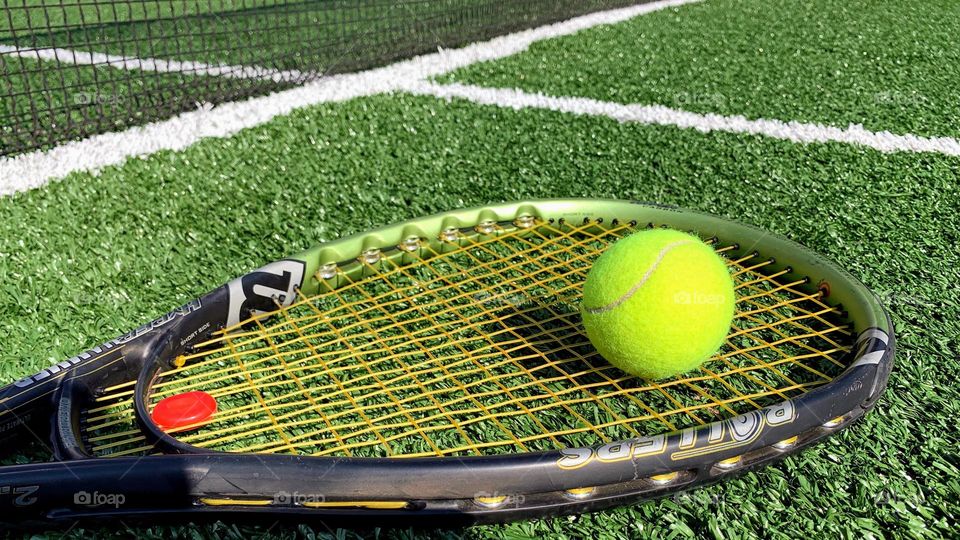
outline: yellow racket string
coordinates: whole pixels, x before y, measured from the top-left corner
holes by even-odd
[[[220,333],[183,358],[184,366],[166,371],[152,388],[151,402],[192,390],[203,390],[217,399],[218,411],[210,423],[175,434],[184,443],[218,451],[388,457],[475,455],[543,450],[596,444],[703,424],[794,397],[831,380],[846,368],[843,361],[853,339],[837,308],[827,305],[813,287],[758,253],[737,255],[736,247],[715,242],[716,251],[727,259],[737,288],[737,314],[725,346],[697,372],[655,383],[623,374],[599,357],[582,331],[578,310],[581,287],[592,262],[607,245],[634,231],[635,224],[586,221],[582,224],[540,222],[529,228],[506,225],[460,234],[450,242],[420,242],[408,249],[361,258],[354,269],[341,267],[331,280],[320,277],[321,292],[308,297],[300,294],[292,305]],[[108,389],[83,416],[82,429],[88,447],[97,455],[124,455],[150,452],[132,413],[133,382]]]

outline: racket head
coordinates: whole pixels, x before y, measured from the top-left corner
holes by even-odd
[[[201,308],[163,327],[149,341],[128,351],[128,365],[137,367],[136,382],[120,385],[139,430],[143,446],[129,455],[169,453],[184,455],[146,458],[161,469],[196,468],[190,458],[203,459],[205,476],[184,479],[194,511],[218,513],[243,511],[299,514],[320,511],[325,517],[377,510],[378,515],[442,513],[471,516],[470,520],[492,521],[598,508],[715,481],[793,453],[856,421],[873,405],[885,386],[893,361],[894,337],[890,321],[876,298],[850,274],[798,244],[751,227],[707,215],[656,205],[604,200],[551,200],[514,203],[457,211],[398,224],[323,245],[245,276],[201,299]],[[234,337],[264,331],[270,320],[289,316],[289,309],[310,309],[311,300],[382,279],[385,270],[409,269],[479,244],[486,253],[506,236],[528,242],[544,227],[556,232],[541,233],[543,243],[559,237],[577,243],[570,230],[601,239],[591,255],[602,252],[604,230],[626,231],[649,226],[664,226],[692,232],[713,241],[726,259],[739,262],[740,270],[771,276],[774,288],[788,285],[824,306],[824,313],[810,316],[831,318],[829,327],[849,330],[832,359],[840,364],[816,386],[768,391],[761,406],[740,409],[710,392],[704,405],[674,407],[669,413],[689,420],[675,429],[657,419],[650,430],[613,429],[598,422],[568,435],[589,434],[593,437],[553,437],[546,431],[533,440],[551,444],[464,444],[450,452],[393,453],[365,454],[343,444],[340,452],[297,452],[293,445],[268,447],[268,454],[210,454],[214,452],[255,452],[251,448],[194,444],[204,428],[168,433],[151,419],[154,408],[172,374],[189,373],[193,363]],[[57,435],[72,457],[111,454],[107,434],[89,431],[90,421],[74,402],[69,425],[58,423]],[[672,387],[689,389],[705,381],[720,386],[737,375],[735,361],[725,374],[661,383],[635,382],[632,390],[670,395]],[[105,389],[87,380],[61,386],[103,414]],[[560,326],[567,330],[576,328],[576,283],[566,279],[570,295],[562,300],[570,316]],[[279,492],[307,494],[317,505],[288,504],[275,498]],[[581,422],[585,414],[569,400],[560,399],[556,407]],[[468,302],[484,304],[511,295],[468,296]],[[601,360],[579,351],[577,360],[597,370]],[[221,414],[229,414],[230,404],[211,387]],[[554,356],[532,355],[556,363],[556,355],[574,349],[565,343]],[[581,276],[589,266],[590,256],[576,258]],[[211,476],[230,479],[229,486],[209,483]],[[107,460],[130,463],[137,471],[137,457]],[[329,396],[316,395],[309,407],[317,407]],[[566,372],[567,385],[578,385],[578,377]],[[612,401],[594,399],[590,406],[601,408]],[[700,414],[715,405],[721,415]],[[624,378],[607,374],[623,388]],[[263,470],[270,470],[273,480],[265,481]],[[665,416],[655,409],[646,416]],[[520,317],[529,326],[529,313]]]
[[[508,332],[510,346],[520,339],[550,341],[561,330],[569,333],[558,340],[560,349],[551,355],[539,355],[535,361],[552,362],[565,354],[580,357],[575,369],[544,369],[537,373],[524,372],[530,385],[541,375],[548,379],[556,379],[559,372],[568,379],[564,383],[575,385],[584,381],[577,378],[577,368],[597,371],[603,360],[582,351],[589,345],[578,329],[577,309],[579,284],[593,257],[600,253],[605,245],[633,231],[650,226],[666,226],[696,232],[715,244],[717,249],[731,264],[734,271],[751,277],[740,280],[740,296],[747,299],[746,308],[741,308],[740,322],[763,325],[762,317],[770,315],[771,310],[758,309],[750,297],[762,297],[753,275],[774,275],[777,281],[772,281],[783,293],[784,302],[791,302],[802,293],[819,297],[854,295],[840,300],[845,313],[825,302],[807,299],[808,303],[822,309],[815,312],[798,308],[792,312],[801,313],[800,322],[778,320],[773,324],[794,325],[810,335],[797,336],[784,333],[777,342],[781,348],[798,344],[826,358],[836,364],[844,361],[844,366],[827,365],[834,372],[821,374],[812,364],[800,364],[820,378],[809,389],[841,376],[844,370],[852,370],[856,362],[852,360],[855,347],[870,349],[883,342],[891,343],[890,334],[879,328],[881,311],[869,293],[856,296],[865,289],[851,286],[851,276],[834,268],[836,275],[819,274],[813,274],[814,267],[821,264],[822,259],[796,244],[774,238],[765,232],[758,231],[709,216],[655,206],[629,205],[619,202],[601,204],[589,204],[555,201],[525,206],[519,205],[497,210],[491,208],[474,210],[472,215],[447,215],[411,222],[399,227],[386,228],[322,248],[326,252],[313,255],[319,257],[317,274],[309,277],[315,290],[296,290],[297,298],[291,303],[308,314],[302,321],[314,334],[305,337],[303,329],[296,329],[300,334],[293,339],[307,344],[296,350],[280,352],[283,344],[273,343],[294,332],[295,323],[286,328],[283,322],[273,328],[278,334],[273,338],[262,338],[272,331],[267,325],[270,316],[266,309],[261,315],[225,331],[222,337],[207,343],[206,347],[221,349],[221,356],[233,358],[248,358],[247,362],[261,362],[257,355],[299,363],[295,371],[311,377],[309,384],[298,381],[299,387],[286,395],[296,399],[302,409],[323,409],[317,401],[328,397],[321,391],[311,397],[303,385],[323,382],[319,385],[355,405],[362,405],[350,390],[336,389],[330,376],[315,377],[313,371],[329,368],[320,351],[311,348],[310,343],[326,345],[321,338],[335,334],[322,323],[323,312],[315,305],[311,314],[305,306],[314,303],[318,305],[331,298],[336,298],[334,313],[344,313],[349,302],[336,290],[346,288],[360,289],[365,283],[370,290],[397,277],[409,284],[419,277],[427,282],[444,282],[454,290],[454,301],[441,299],[437,302],[457,316],[466,316],[468,304],[513,302],[544,302],[545,309],[538,314],[549,318],[567,317],[554,330],[541,328],[525,335],[502,320],[496,325],[477,330],[478,336],[485,331]],[[793,404],[791,400],[775,400],[771,402],[771,397],[800,396],[806,393],[808,387],[777,371],[777,364],[766,366],[749,342],[732,353],[749,356],[745,368],[726,361],[727,374],[714,375],[712,379],[699,375],[680,379],[693,382],[672,382],[634,385],[631,389],[624,374],[607,375],[605,386],[592,385],[594,397],[600,391],[612,391],[624,400],[661,393],[677,402],[669,389],[685,385],[698,391],[706,384],[727,385],[730,391],[722,397],[712,396],[710,391],[702,392],[700,397],[712,403],[711,414],[698,414],[705,408],[675,406],[666,411],[650,410],[648,417],[663,420],[668,415],[688,415],[694,419],[684,425],[679,422],[664,422],[653,435],[677,430],[677,424],[689,428],[706,426],[715,433],[720,428],[709,419],[719,417],[724,421],[737,416],[741,408],[731,407],[728,401],[750,402],[754,409],[761,409],[757,403],[770,403],[770,418],[759,423],[774,427],[779,420],[792,422],[796,414],[795,410],[784,408]],[[190,444],[203,439],[195,435],[183,437],[172,436],[150,422],[143,422],[153,441],[160,443],[167,451],[201,453],[213,450],[270,453],[297,453],[308,455],[351,457],[348,443],[340,453],[326,453],[322,447],[310,444],[309,437],[292,433],[284,434],[281,428],[275,442],[287,445],[231,445]],[[397,331],[395,336],[386,336],[372,325],[366,325],[365,331],[360,333],[359,341],[378,339],[375,353],[355,352],[356,369],[345,368],[339,371],[345,376],[364,375],[368,388],[380,384],[388,394],[390,390],[375,373],[377,360],[391,356],[383,350],[400,343],[397,338],[404,338],[421,344],[433,337],[450,340],[450,328],[437,331],[435,335]],[[506,446],[505,451],[490,451],[491,447],[477,444],[464,434],[465,443],[453,451],[443,448],[427,434],[419,432],[415,434],[429,441],[421,453],[392,453],[389,448],[381,454],[366,454],[375,457],[399,456],[408,457],[431,457],[431,449],[439,456],[474,457],[501,454],[515,454],[548,450],[550,445],[515,444]],[[189,365],[169,370],[170,361],[156,359],[146,362],[135,401],[139,418],[148,420],[157,400],[150,398],[158,380],[169,380],[167,373],[180,371],[187,378],[197,378],[200,371]],[[500,253],[507,259],[518,260],[533,254],[544,256],[546,260],[525,268],[521,264],[503,265],[512,274],[522,274],[512,283],[492,287],[488,278],[495,279],[496,275],[468,277],[460,283],[450,284],[451,276],[471,271],[468,264],[484,265],[480,255],[489,255],[491,268],[502,262],[496,259],[497,253],[509,240],[515,243]],[[247,398],[238,408],[252,414],[258,400],[266,414],[259,424],[266,424],[266,415],[271,415],[273,425],[289,417],[303,424],[302,416],[290,408],[279,398],[265,398],[256,392],[249,392]],[[473,312],[475,318],[508,318],[513,314],[529,327],[537,323],[529,309],[501,306]],[[620,438],[607,425],[594,429],[596,443],[579,447],[574,453],[584,454],[584,447],[602,448],[604,444],[637,438],[638,430],[624,429]],[[438,358],[437,350],[422,345],[401,359],[403,369],[424,364],[423,359],[436,364],[446,362],[448,358]],[[252,367],[242,384],[250,384],[252,380],[259,380],[277,387],[273,366],[262,367],[258,365]],[[535,422],[540,411],[551,412],[554,408],[586,424],[582,413],[560,399],[555,407],[527,411],[529,419]],[[742,395],[747,390],[736,390],[729,381],[744,378],[732,372],[739,368],[745,369],[744,374],[755,382],[752,386],[762,400]],[[394,327],[406,323],[384,308],[354,314],[355,323],[364,316],[379,317]],[[396,283],[391,283],[392,290],[378,299],[385,302],[394,301],[408,291]],[[572,254],[580,267],[574,272],[563,274],[561,256]],[[227,374],[222,362],[216,362],[216,384],[235,376],[239,378],[242,370]],[[763,371],[772,372],[783,379],[773,386],[753,375]],[[419,391],[430,393],[437,389],[420,379],[408,377],[401,380],[406,383],[417,382]],[[354,347],[347,338],[336,334],[329,341],[346,351]],[[261,345],[258,353],[246,355],[230,349],[239,346]],[[483,353],[490,349],[502,353],[503,345],[491,340],[478,350]],[[469,398],[470,390],[458,393],[460,400],[483,408],[485,404]],[[236,428],[220,428],[221,432],[235,439],[238,431],[248,429],[243,424]],[[209,361],[209,352],[196,355],[186,355],[186,362]],[[362,419],[368,429],[382,409],[370,406],[371,418]],[[609,401],[595,398],[591,405],[603,407],[615,416],[620,411],[610,411]],[[383,406],[389,413],[386,418],[395,422],[399,415],[399,407]],[[578,460],[570,455],[559,462],[561,467],[572,467]],[[565,441],[551,437],[552,450],[563,450]],[[426,315],[414,319],[414,323],[429,321],[437,322],[439,316]],[[237,389],[222,384],[216,389],[223,395],[228,395]],[[432,393],[433,402],[442,410],[443,393]],[[497,423],[503,431],[514,435],[503,421],[497,422],[491,410],[491,423]],[[831,356],[825,355],[806,342],[816,342],[817,348],[832,347]],[[402,405],[415,405],[417,400],[391,397]],[[554,253],[544,254],[546,250],[543,246],[552,242],[559,246]],[[556,387],[544,386],[537,390],[548,394],[554,387],[563,392],[562,384]],[[849,325],[846,338],[830,339]],[[540,404],[539,400],[527,394],[527,404]],[[190,385],[186,391],[204,390],[203,385]],[[569,289],[563,293],[553,294],[549,287]],[[512,396],[510,386],[501,384],[500,389]],[[273,318],[292,317],[286,306],[282,315]],[[590,247],[577,251],[578,244],[592,243]],[[487,369],[487,375],[495,377],[503,374]],[[367,303],[377,300],[372,293],[367,293]],[[778,329],[768,324],[767,335],[777,337],[770,329]],[[760,249],[747,250],[744,245],[759,245]],[[468,355],[472,352],[461,348],[458,356]],[[836,416],[817,419],[824,423],[833,420]],[[394,357],[382,362],[395,366]],[[851,317],[850,309],[859,310],[858,316]],[[306,365],[305,357],[312,357],[313,365]],[[445,427],[454,431],[455,419]],[[806,273],[802,267],[806,261],[811,265]],[[521,408],[527,409],[522,398],[517,401]],[[413,422],[412,431],[424,427]],[[450,378],[437,378],[434,382],[446,382]],[[258,430],[262,434],[276,425]],[[319,423],[322,419],[314,414],[313,421]],[[482,363],[473,372],[486,369]],[[437,270],[441,264],[447,265],[446,270]],[[558,304],[567,310],[559,314]],[[777,351],[780,356],[787,357],[787,352]],[[871,387],[869,394],[876,394],[876,388]],[[458,360],[456,350],[450,359]],[[330,425],[328,431],[335,431],[336,425]],[[747,319],[742,312],[753,312]],[[321,278],[323,271],[331,277]],[[852,326],[855,322],[861,325],[859,329]],[[296,373],[285,374],[296,379]],[[342,387],[350,384],[336,381]],[[542,278],[541,274],[550,274],[549,278]],[[169,391],[160,398],[171,396]],[[724,237],[735,240],[723,242]],[[468,421],[475,419],[464,414]],[[453,262],[461,254],[460,262]],[[307,448],[293,448],[294,444]],[[741,334],[750,334],[741,328]],[[459,373],[452,372],[454,380]],[[341,324],[334,320],[330,325]],[[333,442],[328,436],[324,441]]]

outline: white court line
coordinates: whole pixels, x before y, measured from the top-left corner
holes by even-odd
[[[160,72],[186,73],[199,75],[218,76],[230,78],[271,80],[275,82],[298,81],[304,79],[304,73],[294,70],[283,71],[257,66],[238,66],[222,64],[214,65],[190,61],[180,61],[161,59],[117,56],[96,52],[88,52],[58,48],[25,48],[0,44],[0,54],[39,60],[54,61],[67,64],[101,66],[119,69]]]
[[[166,120],[66,143],[46,151],[37,151],[0,159],[0,196],[40,187],[52,180],[79,171],[95,171],[104,167],[121,163],[129,158],[165,150],[181,150],[205,137],[226,137],[246,128],[257,126],[302,107],[392,91],[406,84],[448,72],[474,63],[502,58],[521,52],[537,41],[571,34],[596,26],[621,22],[640,15],[658,10],[698,2],[702,0],[663,0],[624,8],[593,13],[558,23],[503,36],[457,49],[422,56],[370,71],[324,78],[300,87],[261,97],[211,107],[207,106]]]
[[[514,89],[489,88],[457,84],[442,85],[426,81],[415,81],[405,85],[404,90],[416,94],[448,99],[459,98],[476,103],[520,110],[525,108],[544,109],[578,115],[601,116],[621,121],[695,129],[702,132],[720,131],[734,133],[759,135],[801,143],[818,143],[835,142],[865,146],[884,152],[930,152],[960,157],[960,141],[950,137],[932,138],[871,131],[853,124],[843,128],[813,123],[760,119],[752,120],[740,115],[729,116],[688,112],[658,105],[622,104],[577,97],[554,97],[541,94],[533,94]]]

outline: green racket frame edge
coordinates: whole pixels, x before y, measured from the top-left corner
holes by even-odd
[[[874,295],[853,276],[800,245],[755,228],[703,214],[660,205],[611,200],[565,199],[512,203],[455,211],[410,221],[320,245],[287,260],[304,262],[303,294],[314,295],[331,264],[355,278],[365,270],[356,257],[375,248],[382,257],[406,257],[413,239],[440,244],[439,235],[452,227],[474,235],[477,222],[522,223],[532,215],[577,224],[596,219],[662,224],[740,243],[733,253],[751,253],[755,246],[774,259],[773,269],[791,268],[795,276],[806,276],[829,293],[828,302],[842,304],[858,337],[849,368],[830,383],[791,400],[725,420],[664,435],[611,443],[598,447],[502,456],[390,459],[220,454],[186,446],[148,424],[144,426],[165,449],[181,454],[131,458],[86,459],[0,468],[0,506],[3,520],[20,523],[107,517],[213,517],[256,518],[263,515],[353,523],[376,516],[377,524],[405,523],[426,526],[500,521],[594,510],[690,488],[749,470],[798,451],[855,422],[873,406],[885,386],[893,363],[895,344],[891,321]],[[157,357],[172,354],[170,335],[212,318],[224,318],[224,287],[199,300],[207,308],[171,316],[177,323],[142,332],[151,345],[142,347],[143,377],[153,376],[164,364]],[[60,422],[58,438],[69,439],[70,422]],[[103,504],[89,504],[93,495],[115,495]],[[145,415],[145,396],[137,395],[138,415]],[[66,375],[58,395],[78,377]],[[71,414],[61,406],[60,420]]]

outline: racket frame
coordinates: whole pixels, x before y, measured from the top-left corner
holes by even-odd
[[[252,272],[118,339],[0,390],[0,426],[24,428],[35,435],[48,422],[56,462],[0,468],[0,504],[6,520],[70,520],[83,517],[246,516],[270,515],[320,519],[332,523],[375,514],[381,523],[416,523],[429,515],[431,525],[491,522],[595,510],[696,487],[749,470],[798,451],[855,422],[877,402],[893,366],[895,340],[890,319],[876,297],[852,275],[796,243],[755,228],[707,215],[660,205],[609,200],[562,199],[511,203],[449,212],[394,225],[324,244]],[[155,426],[149,419],[149,385],[179,355],[236,319],[272,309],[263,297],[252,303],[235,292],[252,283],[277,283],[278,267],[302,266],[299,282],[294,271],[286,289],[270,299],[288,305],[296,297],[294,286],[307,297],[338,282],[322,283],[334,265],[353,280],[362,277],[373,254],[402,263],[410,255],[413,239],[440,251],[452,236],[471,237],[497,234],[497,228],[526,227],[542,216],[576,225],[588,220],[632,219],[739,241],[734,253],[745,253],[756,246],[773,259],[771,271],[786,271],[783,280],[806,276],[845,310],[858,338],[846,370],[829,383],[790,400],[732,418],[663,435],[610,443],[596,447],[510,455],[394,459],[215,453],[184,444]],[[138,376],[134,402],[139,423],[151,441],[170,454],[145,457],[92,458],[83,444],[77,412],[97,394],[96,388]],[[123,503],[86,504],[80,494],[122,495]]]

